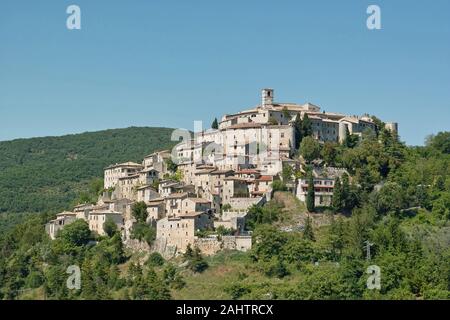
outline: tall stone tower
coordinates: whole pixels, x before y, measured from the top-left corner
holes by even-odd
[[[262,108],[267,108],[272,106],[273,105],[274,91],[273,89],[269,89],[267,88],[262,90]]]
[[[391,132],[392,133],[398,135],[398,123],[394,122],[389,122],[385,124],[385,128]]]
[[[339,125],[339,135],[338,140],[339,138],[339,143],[341,144],[346,140],[347,136],[347,132],[348,128],[346,124],[342,122],[340,122]]]

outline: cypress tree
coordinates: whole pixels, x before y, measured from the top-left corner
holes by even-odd
[[[294,146],[297,151],[300,147],[301,142],[303,137],[302,134],[303,131],[302,126],[302,121],[300,115],[301,114],[298,114],[294,122],[294,136],[295,144]]]
[[[309,174],[308,183],[308,188],[306,202],[307,210],[310,212],[314,212],[315,210],[315,198],[314,181],[312,173]]]
[[[212,123],[211,128],[214,129],[218,129],[218,121],[216,117]]]
[[[305,222],[305,228],[303,234],[304,239],[310,240],[311,241],[315,241],[315,238],[312,226],[312,222],[310,217],[307,217],[306,221]]]
[[[342,210],[342,203],[343,201],[342,196],[343,198],[342,189],[342,185],[339,177],[338,176],[335,180],[333,193],[332,204],[333,208],[336,212]]]
[[[313,133],[311,120],[309,118],[307,114],[305,112],[305,114],[302,121],[302,138],[303,138],[307,136],[312,136]]]
[[[349,178],[347,174],[344,174],[342,178],[341,200],[341,208],[346,211],[347,211],[351,208],[349,208],[351,205],[351,193],[349,181]]]

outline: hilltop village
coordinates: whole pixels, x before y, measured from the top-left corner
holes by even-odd
[[[305,159],[295,153],[299,145],[296,123],[306,120],[309,124],[312,138],[322,144],[327,142],[344,143],[349,136],[360,137],[366,132],[377,130],[374,121],[369,115],[353,116],[321,111],[320,107],[310,103],[302,104],[275,102],[273,89],[263,89],[261,103],[254,108],[233,114],[224,115],[220,121],[215,121],[211,129],[195,132],[193,137],[185,138],[171,150],[164,150],[147,155],[141,163],[130,162],[113,164],[104,169],[104,190],[96,204],[79,204],[70,211],[60,213],[45,226],[50,238],[55,239],[59,230],[77,219],[83,219],[88,222],[90,230],[101,236],[106,234],[105,223],[112,220],[121,232],[124,244],[135,249],[147,245],[132,238],[133,229],[138,223],[132,211],[136,204],[145,204],[146,223],[156,229],[156,238],[147,249],[156,251],[168,257],[185,252],[188,246],[197,247],[205,254],[210,255],[225,249],[248,251],[252,245],[252,237],[245,227],[245,221],[249,208],[255,205],[263,205],[271,199],[275,183],[283,179],[282,173],[287,166],[293,172],[305,173]],[[313,168],[314,200],[316,206],[331,206],[335,181],[345,173],[345,169],[326,166],[320,162],[311,164]],[[305,202],[310,180],[299,175],[289,187],[299,200]],[[387,123],[385,128],[396,133],[398,129],[396,123]]]

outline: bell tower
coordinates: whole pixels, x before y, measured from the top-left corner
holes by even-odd
[[[262,90],[262,108],[267,108],[272,106],[273,105],[274,91],[275,90],[267,88]]]

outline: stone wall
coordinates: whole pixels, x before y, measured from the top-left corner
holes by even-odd
[[[220,226],[222,226],[227,229],[230,229],[238,231],[241,233],[244,232],[245,226],[245,218],[243,217],[234,217],[226,221],[220,220],[222,221],[214,221],[214,228],[216,229]]]
[[[200,238],[195,239],[194,246],[198,247],[204,255],[212,255],[222,250],[230,250],[247,251],[251,249],[252,243],[252,236],[223,236],[220,240],[216,237]]]
[[[256,198],[230,198],[228,202],[234,210],[244,210],[255,204],[259,204],[263,201],[264,197],[258,197]]]
[[[249,210],[231,210],[229,211],[223,211],[221,214],[221,220],[224,221],[229,221],[233,218],[241,218],[246,216],[248,211]]]

